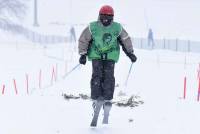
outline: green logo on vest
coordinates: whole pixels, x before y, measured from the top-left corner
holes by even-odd
[[[97,52],[101,54],[110,52],[114,49],[111,49],[115,46],[112,44],[112,35],[109,33],[104,33],[102,37],[102,43],[103,41],[102,46],[99,44],[97,45],[98,49],[96,49]]]
[[[104,46],[106,46],[110,45],[110,43],[112,40],[112,35],[110,33],[106,33],[102,36],[104,37],[102,38]]]

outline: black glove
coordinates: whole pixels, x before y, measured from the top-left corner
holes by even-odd
[[[136,62],[137,58],[133,53],[128,53],[127,55],[130,59],[132,62]]]
[[[81,55],[80,60],[79,58],[79,63],[85,65],[86,63],[86,55]]]

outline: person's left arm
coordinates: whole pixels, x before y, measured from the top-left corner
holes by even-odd
[[[130,58],[132,62],[136,62],[137,58],[134,53],[134,51],[131,39],[130,37],[124,28],[122,28],[122,30],[118,38],[119,43],[121,44],[122,48],[126,55]]]

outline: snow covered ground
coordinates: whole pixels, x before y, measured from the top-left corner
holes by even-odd
[[[200,54],[196,53],[187,53],[162,50],[145,50],[135,49],[138,60],[133,66],[127,87],[124,86],[131,63],[129,59],[122,53],[119,61],[116,65],[115,74],[116,80],[115,99],[119,98],[117,95],[121,90],[126,92],[128,96],[133,95],[137,95],[145,103],[134,108],[113,106],[110,117],[110,124],[106,126],[101,124],[102,118],[101,113],[97,128],[91,128],[89,127],[92,116],[91,100],[66,100],[62,95],[63,93],[72,94],[90,94],[91,63],[89,62],[84,66],[79,67],[63,80],[63,76],[78,64],[79,57],[76,44],[59,44],[47,46],[43,44],[34,44],[17,37],[4,32],[0,31],[0,107],[0,134],[106,134],[119,134],[123,133],[130,134],[134,133],[141,134],[199,134],[200,110],[200,104],[197,100],[198,85],[197,72],[199,70]],[[120,6],[121,1],[99,1],[87,0],[87,2],[73,1],[67,9],[65,5],[69,4],[69,1],[57,0],[52,2],[41,0],[41,6],[45,4],[45,8],[40,7],[41,14],[39,14],[40,26],[36,31],[40,32],[65,34],[65,28],[76,22],[86,24],[90,21],[96,19],[99,7],[103,4],[109,2],[116,10],[116,20],[122,22],[132,37],[146,37],[147,25],[145,21],[147,18],[149,26],[156,30],[156,38],[161,38],[166,36],[171,38],[176,37],[187,39],[199,40],[199,32],[198,28],[199,22],[198,12],[199,2],[195,0],[191,1],[170,1],[154,0],[148,1],[143,0],[139,2],[135,0],[127,1],[124,6]],[[187,77],[187,92],[185,101],[183,98],[183,93],[184,77]],[[25,25],[32,24],[30,15]],[[78,36],[83,27],[83,26],[77,27]],[[54,26],[55,22],[65,25]],[[125,16],[131,13],[134,17]],[[143,17],[145,11],[148,18]],[[73,12],[73,17],[68,11]],[[16,88],[15,90],[14,79],[16,83]],[[59,8],[55,7],[56,3]],[[57,28],[62,29],[60,32]],[[73,19],[69,19],[70,15]],[[5,86],[3,93],[3,85]]]
[[[76,134],[111,133],[115,134],[128,133],[132,133],[145,134],[149,132],[156,134],[199,134],[198,124],[200,120],[198,115],[200,111],[199,104],[197,101],[197,91],[198,87],[197,72],[200,54],[186,53],[181,53],[170,51],[156,50],[149,51],[136,49],[135,53],[138,57],[138,61],[134,64],[126,90],[124,85],[128,72],[131,63],[127,57],[122,53],[119,63],[117,63],[115,72],[116,84],[120,85],[116,88],[115,99],[118,97],[117,94],[120,90],[125,90],[128,95],[139,95],[141,100],[145,103],[134,108],[126,108],[114,106],[111,112],[110,123],[107,127],[101,124],[102,115],[101,113],[97,128],[93,129],[89,127],[92,115],[91,101],[87,100],[65,100],[62,94],[65,93],[80,94],[78,93],[90,94],[90,88],[89,86],[91,74],[91,63],[88,61],[86,66],[82,66],[73,72],[63,80],[67,62],[67,71],[70,71],[72,67],[76,65],[78,61],[78,55],[75,51],[72,59],[67,59],[72,53],[73,47],[68,47],[73,44],[62,44],[45,48],[29,43],[28,46],[23,44],[5,45],[1,45],[0,53],[1,61],[1,91],[3,83],[5,86],[4,94],[0,94],[0,103],[1,107],[0,114],[0,133],[5,134],[14,134],[18,133],[25,134],[42,134],[46,133],[51,134],[58,134],[71,133]],[[57,81],[51,82],[52,65],[57,65]],[[185,101],[183,98],[183,84],[184,76],[187,76],[187,95]],[[29,74],[29,94],[27,94],[25,74]],[[40,89],[38,82],[40,68],[42,71],[42,83]],[[13,82],[14,77],[16,79],[18,94],[16,95]],[[66,51],[65,55],[61,58],[60,53]],[[51,57],[59,57],[57,59]]]

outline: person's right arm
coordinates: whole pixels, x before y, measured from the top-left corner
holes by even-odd
[[[80,38],[79,39],[78,47],[79,53],[81,56],[79,60],[79,63],[85,65],[86,63],[86,57],[88,50],[90,44],[92,40],[92,36],[90,31],[89,26],[85,28],[81,34]]]
[[[78,48],[80,56],[81,55],[86,55],[90,44],[92,40],[92,36],[90,31],[89,26],[85,28],[81,34],[80,38],[79,39]]]

